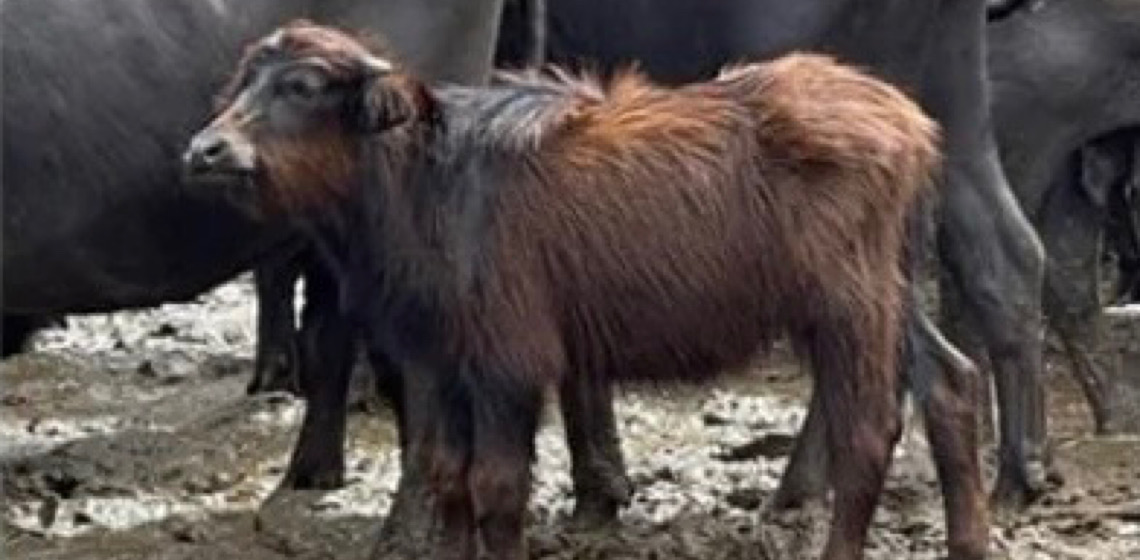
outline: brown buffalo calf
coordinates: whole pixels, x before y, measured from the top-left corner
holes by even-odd
[[[246,175],[257,207],[303,220],[341,275],[343,302],[366,325],[368,342],[405,365],[409,415],[405,476],[427,477],[445,537],[432,558],[473,558],[479,548],[495,559],[525,559],[522,534],[535,432],[544,388],[568,379],[698,381],[743,364],[760,348],[786,333],[816,373],[832,456],[845,458],[831,473],[836,495],[826,559],[859,558],[899,429],[896,364],[901,343],[902,257],[905,221],[938,165],[935,125],[898,90],[822,56],[792,55],[770,63],[729,68],[713,81],[672,89],[658,88],[632,72],[605,83],[585,77],[513,75],[494,88],[428,87],[383,55],[337,31],[298,21],[252,46],[234,80],[225,110],[193,141],[187,160],[193,172]]]

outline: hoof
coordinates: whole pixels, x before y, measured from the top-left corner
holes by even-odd
[[[343,464],[339,465],[332,464],[326,465],[296,461],[290,467],[279,486],[288,490],[335,490],[345,486],[345,469]]]
[[[826,487],[821,488],[816,486],[786,485],[781,484],[766,508],[773,513],[802,509],[825,502],[827,497],[827,491]]]
[[[422,543],[382,536],[376,540],[368,557],[371,560],[419,560],[432,557],[431,551]]]
[[[1140,413],[1135,413],[1131,414],[1117,412],[1110,415],[1102,422],[1097,424],[1095,430],[1095,434],[1101,437],[1105,437],[1125,435],[1140,435]]]
[[[384,524],[372,548],[370,560],[414,560],[439,557],[435,552],[445,549],[449,546],[461,546],[457,543],[445,543],[442,538],[442,520],[435,515],[434,502],[427,491],[417,486],[401,484]]]
[[[570,519],[570,527],[575,530],[584,531],[592,531],[612,526],[617,523],[619,511],[630,504],[634,493],[633,483],[624,475],[602,475],[601,485],[596,486],[592,485],[576,492],[576,501],[574,510]],[[587,486],[588,482],[580,485]]]
[[[275,378],[269,381],[264,381],[256,377],[246,386],[246,393],[251,396],[255,395],[273,393],[286,393],[298,398],[303,398],[299,387],[291,381],[283,380],[280,378]]]
[[[277,352],[269,356],[259,356],[256,361],[254,374],[246,389],[248,395],[252,395],[273,392],[286,392],[302,398],[298,369],[295,365],[296,361],[289,353]]]
[[[280,486],[287,489],[294,490],[335,490],[345,487],[345,476],[342,470],[341,472],[325,472],[305,474],[299,474],[291,476],[287,476],[282,482]]]
[[[598,498],[596,499],[578,500],[569,521],[570,529],[575,531],[590,532],[605,529],[616,524],[618,519],[618,513],[623,504],[617,501],[607,498]]]
[[[1105,422],[1097,424],[1094,431],[1094,434],[1099,437],[1103,437],[1119,435],[1125,431],[1118,423],[1111,420],[1106,420]]]
[[[1004,476],[999,478],[990,497],[990,506],[995,515],[999,517],[1006,517],[1019,514],[1032,504],[1042,497],[1045,492],[1044,484],[1034,485],[1022,480],[1018,480],[1013,477]]]
[[[947,560],[985,560],[988,555],[988,543],[984,542],[980,543],[950,544],[948,552]]]

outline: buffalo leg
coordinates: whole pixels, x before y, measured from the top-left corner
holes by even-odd
[[[1108,161],[1110,165],[1115,164],[1118,175],[1112,176],[1113,182],[1102,190],[1107,201],[1106,241],[1116,254],[1118,278],[1114,300],[1120,303],[1140,302],[1140,138],[1127,138],[1126,145],[1122,146],[1119,142],[1108,142],[1104,148],[1109,158],[1100,161]],[[1099,149],[1087,148],[1083,155],[1098,155]],[[1092,161],[1087,158],[1081,162],[1086,165]],[[1082,179],[1096,178],[1087,176]]]
[[[370,348],[367,353],[369,364],[374,376],[376,390],[392,408],[393,414],[396,420],[400,449],[406,448],[408,431],[406,415],[404,377],[404,373],[400,365],[396,363],[386,351]]]
[[[1118,268],[1119,280],[1115,299],[1118,304],[1140,303],[1140,252],[1132,254],[1127,254],[1118,249]]]
[[[253,271],[258,305],[257,326],[257,340],[254,375],[246,389],[249,394],[276,391],[284,391],[299,394],[299,359],[296,339],[297,335],[294,314],[294,288],[301,273],[303,255],[289,252],[261,265]]]
[[[923,313],[912,313],[909,374],[916,377],[908,382],[922,409],[931,450],[942,489],[947,527],[949,557],[956,560],[974,560],[985,558],[989,540],[988,513],[977,451],[976,417],[979,373],[976,367],[945,340]]]
[[[30,338],[38,331],[54,323],[53,318],[34,316],[5,314],[0,329],[2,331],[3,345],[1,358],[6,358],[24,351]]]
[[[478,547],[478,528],[470,478],[472,457],[475,452],[475,438],[480,426],[475,413],[471,388],[460,375],[447,380],[438,379],[439,372],[434,370],[429,373],[415,372],[405,380],[408,409],[410,461],[404,462],[402,475],[416,477],[415,471],[426,473],[428,487],[418,482],[400,480],[404,509],[396,510],[395,503],[389,520],[397,524],[407,524],[407,519],[396,519],[396,515],[407,515],[410,509],[414,519],[438,521],[434,526],[418,526],[413,529],[428,531],[421,534],[431,553],[424,556],[444,560],[475,560]],[[412,375],[425,378],[430,386],[411,379]],[[414,402],[424,414],[410,414]],[[404,544],[413,546],[403,550],[411,551],[415,545],[405,539]],[[495,395],[480,395],[476,398],[494,399]]]
[[[350,321],[340,313],[336,280],[324,267],[311,261],[305,270],[306,286],[306,300],[302,318],[302,329],[300,337],[301,377],[302,391],[307,401],[299,437],[282,486],[300,489],[330,489],[342,486],[344,479],[348,389],[356,339]]]
[[[564,381],[560,391],[561,406],[571,458],[576,502],[573,518],[576,525],[586,528],[601,526],[615,520],[619,509],[627,504],[632,494],[632,485],[627,476],[620,446],[613,406],[613,390],[610,383],[587,372],[581,372]]]
[[[829,470],[826,427],[817,380],[813,390],[807,413],[794,447],[773,499],[770,507],[775,510],[784,510],[799,507],[809,501],[824,498],[829,488],[827,474]]]
[[[1043,341],[1041,303],[1044,254],[1034,232],[1020,211],[1007,188],[992,147],[983,158],[956,161],[947,168],[948,182],[943,191],[943,219],[940,243],[944,265],[961,295],[961,300],[986,346],[998,389],[1000,437],[998,479],[994,492],[995,504],[1016,510],[1033,499],[1044,487],[1044,455],[1045,423],[1043,391],[1040,378]]]
[[[1120,199],[1113,209],[1121,215],[1118,221],[1121,226],[1114,236],[1114,243],[1117,248],[1121,281],[1120,296],[1121,301],[1140,303],[1140,140],[1136,140],[1134,148],[1134,155],[1132,161],[1132,174],[1126,186],[1120,194]]]
[[[908,358],[902,376],[922,407],[932,453],[943,489],[948,530],[950,557],[957,560],[983,558],[988,545],[988,517],[976,447],[975,403],[978,374],[976,367],[945,340],[924,314],[912,307],[908,329]],[[779,509],[797,506],[807,500],[823,497],[828,488],[826,475],[828,463],[826,424],[822,413],[819,392],[814,392],[805,422],[773,503],[773,507]]]
[[[964,352],[979,370],[979,416],[977,422],[982,441],[997,442],[998,421],[995,417],[1000,414],[1000,402],[996,401],[996,388],[991,374],[993,370],[985,349],[985,342],[973,326],[978,320],[970,315],[970,310],[959,288],[946,267],[942,265],[939,272],[940,306],[940,331],[954,342],[954,346]]]
[[[1050,323],[1060,337],[1073,368],[1073,372],[1091,408],[1097,432],[1104,433],[1110,430],[1114,422],[1111,394],[1105,370],[1094,358],[1098,345],[1101,326],[1098,273],[1105,213],[1087,200],[1074,185],[1061,184],[1051,192],[1041,216],[1039,230],[1049,258],[1046,280],[1045,304]]]
[[[466,471],[463,461],[439,462],[436,457],[446,457],[442,443],[444,435],[440,416],[445,413],[433,371],[406,363],[393,363],[385,351],[369,348],[369,355],[381,391],[391,396],[396,417],[401,453],[401,474],[395,496],[372,554],[375,559],[408,559],[433,557],[433,550],[442,545],[440,505],[432,485],[433,478],[437,477],[450,481],[463,480]],[[461,557],[474,547],[474,536],[464,536],[461,541],[450,543],[451,549]]]
[[[1044,484],[1044,468],[1031,468],[1029,458],[1037,459],[1044,447],[1045,421],[1041,383],[1043,338],[1041,306],[1045,255],[1035,233],[1020,208],[1005,177],[991,130],[989,89],[977,76],[984,77],[986,52],[985,25],[982,2],[941,3],[946,18],[959,17],[975,22],[970,30],[946,25],[935,33],[971,34],[968,42],[949,37],[933,38],[925,84],[929,95],[927,110],[943,125],[944,181],[939,190],[941,197],[939,244],[943,265],[960,294],[968,316],[974,319],[999,387],[1000,424],[999,478],[994,496],[999,504],[1016,507],[1031,500]],[[936,93],[956,91],[952,98]]]
[[[527,558],[524,534],[527,505],[530,489],[530,472],[535,450],[535,438],[542,406],[542,392],[540,387],[531,387],[522,382],[513,382],[509,376],[476,375],[472,381],[471,401],[473,412],[474,443],[468,481],[475,519],[487,558],[498,560],[523,560]]]
[[[470,370],[442,382],[436,369],[410,370],[403,379],[407,433],[400,488],[373,558],[438,558],[450,560],[474,560],[481,536],[483,557],[499,560],[522,560],[527,556],[523,534],[535,438],[541,411],[541,390]],[[408,524],[409,514],[427,523]]]
[[[844,457],[841,467],[835,460],[830,463],[830,475],[835,491],[830,532],[823,556],[824,560],[849,560],[861,558],[872,516],[877,505],[894,447],[901,433],[901,420],[897,397],[898,376],[891,358],[898,350],[896,337],[889,336],[891,329],[870,327],[866,332],[858,332],[866,326],[865,318],[877,313],[846,313],[829,310],[830,318],[816,322],[803,341],[817,378],[830,455]]]
[[[1112,216],[1107,234],[1117,255],[1118,277],[1119,278],[1116,299],[1119,303],[1140,303],[1140,141],[1138,141],[1133,165],[1135,166],[1134,175],[1119,193],[1109,209]]]
[[[1126,226],[1126,230],[1123,234],[1125,240],[1120,243],[1126,244],[1126,249],[1121,252],[1128,254],[1127,259],[1122,259],[1125,276],[1131,286],[1131,290],[1127,294],[1129,301],[1140,303],[1140,138],[1134,138],[1132,145],[1131,173],[1121,195],[1123,199],[1119,206],[1122,212]]]
[[[1119,429],[1117,417],[1120,411],[1116,409],[1114,395],[1106,365],[1098,357],[1097,350],[1099,346],[1102,327],[1100,308],[1089,309],[1082,313],[1070,308],[1064,310],[1058,309],[1073,304],[1071,299],[1083,297],[1073,291],[1064,294],[1052,293],[1046,301],[1051,314],[1051,323],[1058,333],[1073,369],[1073,373],[1091,409],[1096,433],[1102,435],[1116,433]],[[1051,273],[1050,282],[1057,282],[1059,273]],[[1057,299],[1067,299],[1071,301],[1058,303]]]

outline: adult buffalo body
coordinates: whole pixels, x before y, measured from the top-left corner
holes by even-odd
[[[1041,351],[1040,302],[1044,255],[1034,232],[1017,205],[1003,175],[991,130],[985,69],[985,1],[936,2],[819,0],[810,2],[666,0],[616,4],[595,0],[547,0],[546,59],[555,62],[582,62],[608,69],[634,62],[661,81],[684,82],[707,76],[728,60],[767,58],[793,50],[821,50],[867,67],[913,94],[943,126],[947,166],[940,192],[940,250],[965,314],[985,343],[1003,404],[1001,463],[995,496],[1000,504],[1021,505],[1037,492],[1041,479],[1030,466],[1030,455],[1039,449],[1044,436],[1043,422],[1029,422],[1027,412],[1037,407]],[[950,417],[963,418],[965,404],[948,396],[964,382],[934,373],[920,352],[915,354],[915,374],[928,416],[951,426]],[[781,503],[791,503],[819,491],[824,483],[815,469],[791,469],[778,497]],[[525,41],[518,41],[516,33],[534,36],[530,30],[503,30],[498,57],[505,63],[533,60]],[[814,446],[801,444],[794,455],[796,465],[812,454]],[[820,426],[819,418],[809,414],[808,426]],[[1027,454],[1026,435],[1033,448]],[[953,477],[949,466],[941,474]]]
[[[10,0],[2,5],[3,65],[3,305],[6,354],[46,315],[110,311],[190,298],[254,265],[270,266],[272,274],[259,274],[260,293],[271,296],[262,310],[262,344],[286,353],[292,337],[292,272],[282,268],[297,266],[293,234],[281,225],[256,223],[224,201],[188,195],[180,187],[180,153],[191,133],[210,116],[215,93],[248,42],[298,15],[382,32],[410,65],[432,79],[473,82],[484,79],[489,68],[502,0],[420,2],[415,0],[103,0],[93,3],[64,0]],[[314,472],[337,471],[317,464],[340,461],[343,437],[312,428],[313,416],[335,408],[344,391],[315,382],[304,390],[313,402],[291,474],[297,485],[321,485]],[[314,274],[305,323],[311,326],[301,355],[341,356],[345,337],[337,337],[336,300],[329,302],[318,270]]]
[[[1098,432],[1124,429],[1117,421],[1124,403],[1115,402],[1108,370],[1091,357],[1098,340],[1101,303],[1098,291],[1099,258],[1106,228],[1112,235],[1109,239],[1121,255],[1125,280],[1130,282],[1135,234],[1135,148],[1140,129],[1140,4],[1124,0],[1056,0],[1022,4],[988,25],[995,131],[1005,171],[1023,210],[1037,228],[1049,257],[1045,286],[1045,307],[1052,327],[1059,333],[1091,407]]]

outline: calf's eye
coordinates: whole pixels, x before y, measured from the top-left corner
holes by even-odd
[[[327,84],[327,80],[317,72],[308,70],[304,70],[291,73],[285,76],[279,84],[281,93],[289,97],[301,100],[309,100],[314,98],[321,94],[325,89]]]

